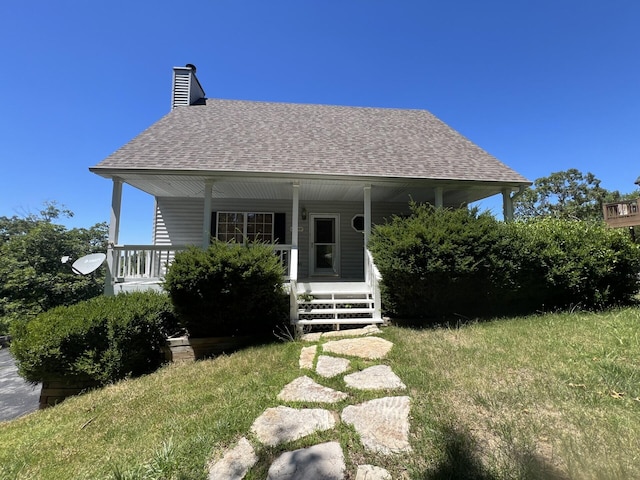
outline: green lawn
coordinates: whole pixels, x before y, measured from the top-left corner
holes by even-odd
[[[411,399],[411,454],[388,457],[369,456],[361,447],[354,431],[346,425],[285,446],[259,450],[261,460],[247,478],[264,479],[270,461],[283,451],[334,438],[342,443],[350,473],[355,464],[366,462],[386,467],[395,478],[429,479],[454,478],[507,479],[526,478],[619,479],[640,478],[640,309],[627,309],[599,314],[562,314],[498,320],[455,328],[418,330],[390,327],[382,335],[396,344],[385,361],[408,386]],[[69,400],[57,407],[0,425],[0,478],[43,479],[154,478],[205,479],[207,462],[249,431],[250,424],[265,408],[279,404],[275,397],[282,387],[300,374],[297,364],[302,343],[293,342],[257,347],[207,361],[167,366],[154,374],[119,384]],[[352,392],[352,403],[381,395]],[[321,383],[345,390],[341,378]],[[357,369],[375,362],[353,361]],[[335,407],[339,412],[346,402]]]

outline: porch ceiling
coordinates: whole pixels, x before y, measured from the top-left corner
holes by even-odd
[[[300,200],[311,201],[331,200],[336,201],[363,201],[363,186],[372,185],[371,198],[373,202],[406,202],[411,198],[419,202],[435,203],[435,188],[440,187],[443,191],[444,204],[455,206],[468,203],[500,193],[505,188],[513,188],[517,186],[498,182],[440,181],[417,179],[364,178],[360,179],[334,178],[329,177],[313,178],[235,176],[213,177],[202,175],[189,175],[137,172],[123,172],[112,176],[122,179],[126,183],[155,197],[180,197],[203,198],[205,182],[212,182],[212,198],[252,198],[261,200],[274,199],[292,199],[292,183],[300,184]]]

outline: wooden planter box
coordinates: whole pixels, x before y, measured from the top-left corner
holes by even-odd
[[[39,402],[39,409],[44,409],[55,405],[64,401],[67,397],[77,395],[98,386],[97,382],[90,380],[55,378],[57,379],[47,379],[43,380]]]
[[[217,337],[199,338],[191,338],[185,336],[175,338],[167,339],[166,347],[163,350],[165,360],[174,362],[179,361],[191,361],[203,359],[223,353],[228,353],[250,344],[255,341],[254,337],[248,336]]]
[[[222,337],[196,338],[182,337],[167,339],[166,346],[162,349],[165,361],[191,361],[203,359],[224,353],[229,353],[256,342],[253,336],[235,336],[233,337]],[[43,380],[39,404],[40,409],[48,408],[64,401],[67,397],[77,395],[98,386],[97,382],[91,380],[55,378]]]

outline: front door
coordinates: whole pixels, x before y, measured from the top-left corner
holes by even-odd
[[[339,214],[310,214],[310,267],[311,275],[324,275],[339,276],[340,272],[339,235]]]

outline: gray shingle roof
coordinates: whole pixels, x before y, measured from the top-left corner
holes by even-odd
[[[524,177],[511,169],[426,111],[422,110],[409,110],[207,99],[204,105],[178,107],[91,169],[99,174],[109,170],[152,170],[310,174],[408,178],[443,179],[529,183]]]

